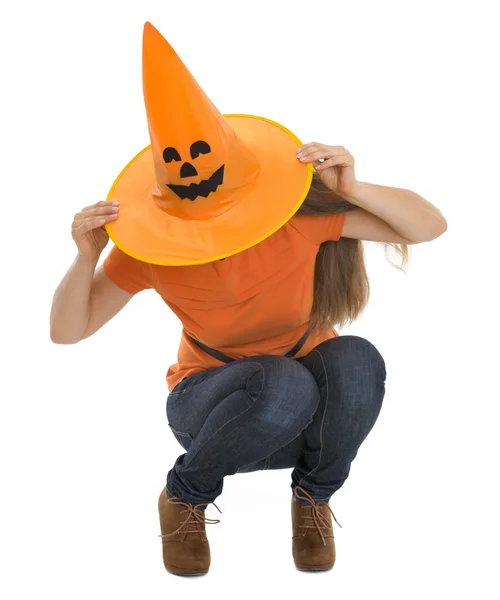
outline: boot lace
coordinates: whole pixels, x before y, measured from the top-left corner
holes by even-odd
[[[217,519],[209,519],[205,517],[202,511],[198,507],[206,505],[208,503],[201,503],[194,506],[185,502],[181,498],[173,497],[166,500],[173,504],[180,504],[186,507],[186,509],[181,511],[181,513],[187,512],[188,514],[186,518],[176,530],[167,534],[160,534],[158,537],[162,538],[162,541],[171,537],[182,531],[183,534],[195,533],[199,533],[203,541],[207,541],[207,540],[204,534],[204,529],[199,525],[208,524],[216,524],[221,522]],[[223,514],[215,503],[212,503],[221,514]]]
[[[326,545],[326,538],[323,532],[323,529],[327,531],[333,528],[328,518],[321,512],[321,507],[326,506],[330,512],[338,526],[342,527],[336,518],[332,510],[327,501],[315,501],[301,486],[296,486],[294,489],[294,496],[308,502],[308,505],[303,505],[302,508],[311,508],[311,514],[302,516],[305,522],[305,525],[299,525],[299,529],[317,529],[322,541],[323,545]],[[312,519],[313,523],[310,522]]]

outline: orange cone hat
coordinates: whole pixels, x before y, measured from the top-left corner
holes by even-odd
[[[288,221],[299,208],[309,190],[313,167],[299,163],[295,155],[301,142],[283,126],[264,118],[251,115],[221,115],[170,45],[150,23],[146,23],[143,32],[143,91],[150,139],[151,143],[132,159],[115,180],[107,199],[120,202],[119,218],[105,226],[113,242],[130,256],[152,264],[180,266],[207,263],[241,252],[270,236]]]

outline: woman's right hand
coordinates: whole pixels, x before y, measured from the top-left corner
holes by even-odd
[[[113,221],[117,218],[119,209],[119,203],[107,201],[102,201],[86,207],[80,212],[75,215],[72,226],[72,236],[77,246],[79,255],[90,261],[97,261],[108,242],[109,237],[104,225],[109,222]]]

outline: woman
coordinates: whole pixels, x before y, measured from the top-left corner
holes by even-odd
[[[108,200],[86,207],[74,217],[72,234],[79,253],[55,293],[51,317],[51,336],[54,343],[73,344],[94,334],[143,289],[155,289],[184,324],[177,363],[168,370],[167,414],[169,427],[185,451],[175,460],[158,501],[164,564],[172,574],[203,574],[209,571],[211,557],[205,527],[204,509],[222,493],[224,476],[257,470],[291,468],[292,554],[298,570],[331,570],[336,558],[329,499],[345,483],[357,451],[373,427],[382,406],[386,373],[384,360],[373,344],[358,336],[339,336],[333,327],[352,323],[368,303],[369,287],[363,259],[362,240],[384,242],[397,250],[406,264],[409,245],[433,240],[446,230],[446,221],[438,209],[414,192],[357,181],[353,156],[343,147],[314,143],[297,146],[294,136],[266,120],[253,121],[237,116],[223,120],[194,81],[187,83],[185,66],[150,23],[145,25],[143,50],[146,106],[151,135],[151,161],[154,165],[154,189],[138,201],[143,186],[134,186],[143,169],[151,179],[151,167],[139,165],[145,154],[138,155],[114,184]],[[173,69],[182,69],[182,82],[197,113],[196,123],[182,117],[183,97],[162,96],[166,87],[152,88],[158,76],[157,58],[168,62],[169,86]],[[178,130],[161,118],[169,101],[181,122]],[[110,235],[116,243],[101,267],[96,267]],[[232,218],[220,235],[217,220],[223,212]],[[273,163],[272,176],[266,179],[265,168],[278,154],[284,161]],[[157,223],[178,229],[163,238]],[[214,155],[205,166],[202,174],[200,154]],[[207,127],[207,135],[197,135],[200,121]],[[267,203],[257,201],[272,190]],[[208,144],[210,131],[221,128]],[[242,239],[251,228],[252,242]],[[183,163],[174,175],[174,162]],[[186,185],[199,175],[203,180]],[[181,158],[190,147],[190,158]],[[286,195],[276,192],[289,186]]]

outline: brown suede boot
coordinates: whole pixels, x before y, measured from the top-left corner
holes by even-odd
[[[298,570],[319,571],[332,569],[335,563],[336,553],[333,531],[332,516],[339,525],[329,505],[323,501],[316,502],[302,487],[296,486],[293,491],[292,502],[292,528],[293,532],[292,543],[292,552],[295,565]],[[308,504],[301,504],[294,499],[295,497],[306,500]]]
[[[166,571],[178,575],[202,575],[208,572],[211,560],[210,548],[205,531],[205,523],[219,524],[219,520],[205,519],[204,511],[197,508],[203,504],[193,506],[179,498],[168,498],[165,487],[160,494],[158,505],[162,541],[163,549],[163,560]],[[214,504],[219,512],[222,511]]]

